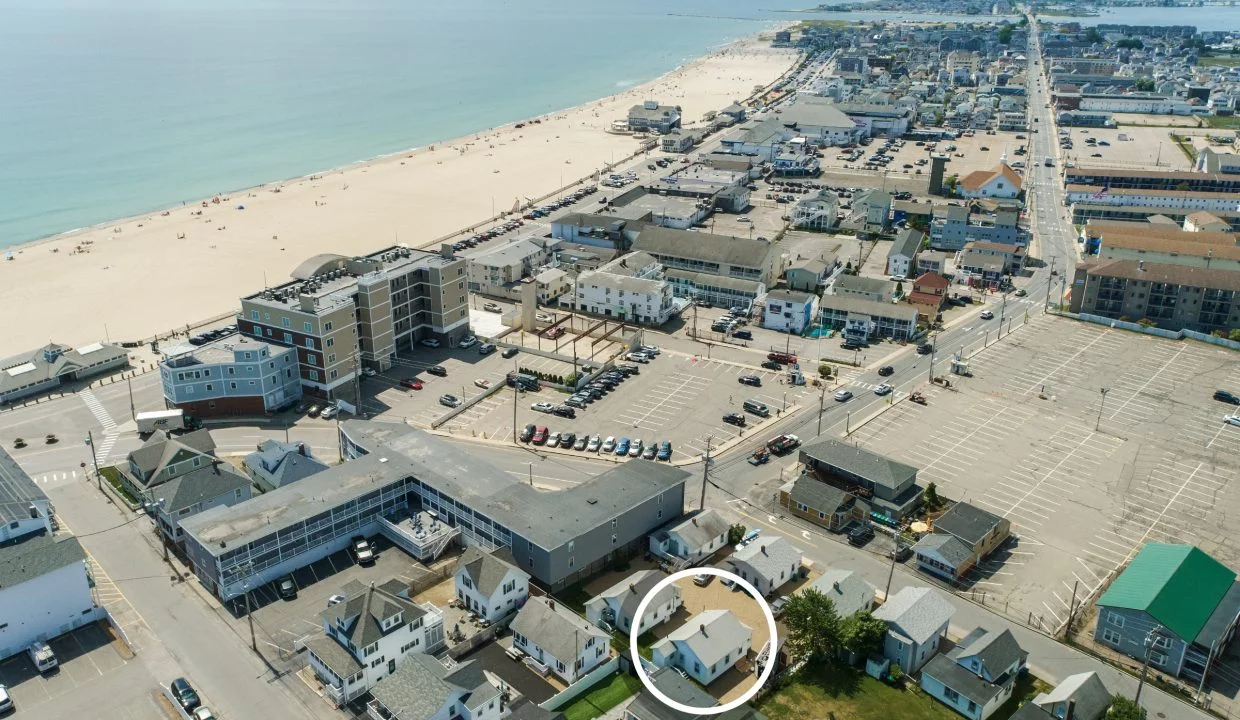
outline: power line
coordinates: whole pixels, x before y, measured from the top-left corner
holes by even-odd
[[[83,534],[74,534],[73,536],[80,539],[81,538],[89,537],[112,531],[130,524],[144,517],[143,515],[135,515],[135,517],[125,522],[105,529]]]

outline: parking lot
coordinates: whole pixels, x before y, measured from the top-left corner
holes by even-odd
[[[39,674],[24,652],[0,662],[0,684],[7,686],[16,708],[16,714],[23,717],[98,717],[97,711],[104,706],[108,709],[107,717],[128,720],[166,720],[155,697],[158,691],[146,668],[127,652],[114,646],[109,630],[99,624],[92,624],[48,641],[61,664],[46,676]]]
[[[1174,130],[1164,127],[1138,127],[1126,125],[1118,128],[1085,128],[1065,127],[1073,141],[1073,149],[1065,153],[1064,160],[1071,161],[1080,166],[1130,168],[1168,170],[1187,170],[1191,168],[1191,163],[1181,150],[1172,142],[1169,136]],[[1109,143],[1104,146],[1089,145],[1085,141],[1088,136]],[[1126,136],[1127,140],[1119,140],[1120,135]],[[1092,157],[1096,153],[1102,157]]]
[[[1108,579],[1148,541],[1193,543],[1229,565],[1240,559],[1230,540],[1240,525],[1235,519],[1240,500],[1231,486],[1240,475],[1240,428],[1222,424],[1222,416],[1235,408],[1210,399],[1214,388],[1240,389],[1240,368],[1232,352],[1200,343],[1168,341],[1049,316],[1036,316],[1028,327],[977,355],[971,361],[972,378],[955,378],[952,390],[927,390],[928,406],[900,404],[852,436],[863,445],[918,467],[920,484],[936,483],[939,493],[954,500],[965,500],[1011,520],[1017,540],[970,573],[964,586],[988,604],[1051,631],[1065,623],[1074,598],[1093,601]]]
[[[380,535],[369,538],[376,551],[376,561],[368,566],[357,565],[347,551],[337,552],[293,573],[298,595],[290,600],[280,599],[275,581],[251,590],[250,600],[259,643],[275,647],[288,654],[293,653],[295,641],[321,633],[322,623],[320,613],[328,607],[328,599],[342,592],[343,586],[354,580],[364,585],[379,584],[394,578],[409,583],[425,578],[428,572],[443,574],[443,567],[453,565],[451,560],[442,559],[429,569],[421,565]],[[243,636],[248,634],[244,596],[229,602],[237,631]]]

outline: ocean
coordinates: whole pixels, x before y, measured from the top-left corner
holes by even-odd
[[[171,0],[0,0],[0,246],[7,246],[244,187],[302,175],[424,145],[596,99],[652,79],[727,42],[802,15],[784,12],[814,4],[795,0],[701,0],[602,2],[470,0],[435,4],[420,0],[218,0],[206,4]],[[1176,12],[1176,22],[1190,22],[1189,13]]]

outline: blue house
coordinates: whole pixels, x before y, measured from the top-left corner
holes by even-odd
[[[889,597],[873,616],[887,623],[888,629],[884,644],[883,655],[889,662],[898,663],[906,674],[915,672],[937,653],[940,641],[945,635],[955,608],[938,593],[928,588],[906,587]]]
[[[1146,657],[1145,641],[1150,637],[1149,664],[1154,669],[1198,683],[1217,658],[1224,654],[1234,636],[1240,611],[1240,583],[1236,583],[1236,573],[1194,546],[1150,542],[1145,546],[1097,601],[1099,612],[1094,637],[1095,641],[1140,660]]]
[[[1027,654],[1019,645],[1008,629],[998,633],[977,627],[948,652],[936,655],[922,668],[920,684],[923,690],[970,720],[985,720],[1010,698],[1017,678],[1025,669]]]

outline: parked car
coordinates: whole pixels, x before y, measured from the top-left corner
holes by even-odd
[[[737,339],[748,340],[753,340],[752,332],[748,330],[736,330],[732,332],[732,337]]]
[[[437,365],[433,365],[425,369],[425,372],[429,374],[440,377],[447,377],[447,370],[443,366]]]
[[[761,368],[777,371],[783,371],[783,366],[779,363],[770,360],[766,360],[761,363]]]
[[[522,430],[519,437],[521,442],[530,442],[534,436],[536,430],[536,426],[532,424],[526,424]]]
[[[643,442],[639,437],[630,442],[628,454],[629,457],[640,457],[645,447]]]
[[[756,387],[761,387],[761,379],[755,375],[745,375],[738,377],[738,382],[741,384]]]
[[[723,416],[723,422],[739,427],[745,427],[747,422],[744,415],[737,413],[729,413]]]
[[[574,408],[584,409],[587,402],[587,396],[577,395],[572,395],[564,401],[564,405]]]
[[[171,693],[178,703],[187,713],[192,712],[201,705],[199,696],[187,680],[183,678],[176,678],[170,686]]]
[[[776,352],[772,352],[767,355],[768,360],[783,364],[790,364],[798,362],[796,356],[788,353]]]
[[[1214,391],[1213,398],[1215,400],[1220,401],[1236,405],[1240,405],[1240,397],[1226,390],[1221,389]]]
[[[884,377],[890,376],[894,373],[894,369],[891,365],[887,365],[882,367],[878,370],[878,375]]]
[[[693,582],[696,586],[703,587],[707,586],[712,581],[715,576],[711,574],[702,573],[693,576]]]
[[[331,419],[337,415],[340,409],[334,404],[328,404],[320,411],[320,418],[326,420]]]
[[[911,545],[901,544],[898,547],[888,552],[886,556],[893,559],[897,562],[903,562],[911,557],[913,553]]]
[[[454,408],[458,407],[463,404],[463,401],[459,398],[451,394],[445,394],[439,397],[439,403],[447,407]]]
[[[608,436],[603,442],[601,446],[601,452],[606,453],[612,453],[616,449],[617,443],[615,436]]]
[[[986,320],[993,319],[994,316],[992,311],[985,310],[980,313],[980,319]]]
[[[1240,415],[1228,415],[1223,418],[1224,422],[1231,425],[1240,427]]]
[[[0,685],[0,712],[8,712],[14,710],[14,704],[6,686],[4,685]]]
[[[641,453],[641,458],[649,460],[654,460],[658,453],[658,449],[657,445],[653,443],[645,446]]]
[[[834,399],[839,402],[844,402],[849,400],[853,397],[853,393],[847,389],[838,391],[834,395]]]
[[[468,348],[478,343],[478,340],[476,336],[470,335],[463,339],[459,344],[459,348]]]
[[[566,432],[561,434],[559,441],[559,446],[567,449],[572,447],[576,441],[577,437],[573,432]]]
[[[489,343],[484,343],[479,346],[478,351],[479,354],[484,356],[495,352],[496,348],[495,344]]]
[[[286,575],[278,581],[278,593],[283,600],[294,600],[297,596],[297,587],[292,575]]]
[[[625,355],[625,359],[643,364],[646,364],[650,362],[650,357],[643,353],[637,352],[631,352]]]
[[[588,441],[585,448],[587,452],[598,452],[602,443],[600,436],[596,434],[591,436]]]
[[[648,345],[641,345],[638,349],[639,351],[651,356],[656,356],[660,354],[661,350],[658,346]]]
[[[620,456],[625,456],[628,454],[630,447],[630,440],[626,437],[622,437],[615,445],[615,455]]]
[[[400,381],[400,385],[412,390],[421,390],[423,387],[421,380],[416,378],[404,378]]]
[[[479,378],[474,381],[475,386],[485,390],[485,389],[489,389],[492,385],[491,381],[487,379]]]
[[[193,720],[216,720],[216,717],[210,709],[204,706],[200,706],[193,712]]]
[[[561,417],[571,419],[576,418],[576,413],[574,409],[566,405],[560,405],[553,408],[551,412],[555,415]]]
[[[440,340],[433,338],[426,338],[421,341],[420,344],[426,347],[431,348],[437,348],[441,346]]]
[[[519,348],[511,347],[504,350],[502,354],[502,358],[509,359],[513,357],[519,353]]]
[[[500,305],[496,303],[492,302],[487,302],[483,304],[483,309],[490,312],[501,313],[502,309]]]
[[[583,434],[577,438],[573,445],[573,449],[577,451],[582,451],[586,450],[589,440],[588,436]]]
[[[921,355],[930,354],[933,349],[931,345],[927,343],[920,343],[917,348],[917,353]]]
[[[311,418],[318,417],[321,411],[321,406],[317,404],[311,404],[306,413],[306,415]]]
[[[42,674],[48,673],[58,667],[59,663],[58,659],[49,645],[45,642],[41,640],[36,640],[27,647],[27,654],[32,663],[38,671]]]
[[[861,525],[849,532],[848,539],[850,544],[858,547],[864,545],[874,538],[875,533],[872,527],[868,525]]]
[[[364,565],[375,562],[375,555],[372,547],[365,537],[359,535],[351,537],[350,552],[356,563]]]
[[[531,409],[537,412],[546,413],[552,413],[556,406],[554,404],[547,402],[536,402],[531,405]]]
[[[778,620],[783,615],[789,600],[787,597],[779,597],[771,603],[770,607],[773,617]]]
[[[536,429],[532,439],[533,444],[538,445],[543,445],[547,442],[549,434],[548,428],[545,426],[538,426]]]
[[[378,374],[377,371],[369,367],[365,367],[361,369],[362,375],[366,377],[374,377]]]

